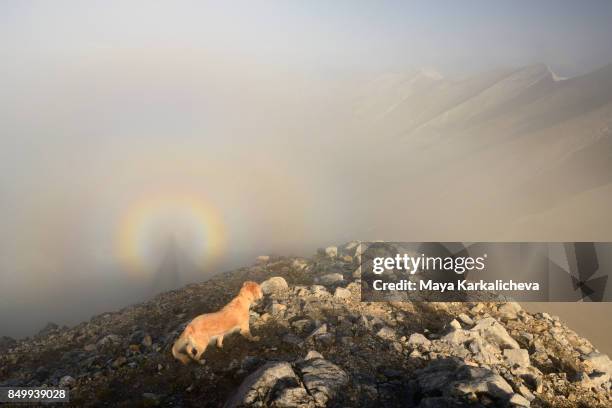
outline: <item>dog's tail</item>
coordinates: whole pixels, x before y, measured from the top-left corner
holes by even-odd
[[[172,352],[173,356],[184,364],[189,364],[190,358],[186,353],[186,347],[191,341],[190,336],[193,332],[193,326],[188,325],[173,345]]]

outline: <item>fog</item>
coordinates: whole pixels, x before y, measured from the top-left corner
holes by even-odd
[[[311,255],[318,247],[359,239],[434,241],[565,240],[610,240],[610,220],[604,204],[612,195],[609,158],[597,154],[609,147],[610,89],[606,68],[596,71],[612,60],[609,44],[609,4],[576,11],[574,6],[534,7],[529,13],[515,9],[502,16],[482,5],[477,14],[463,9],[455,22],[453,7],[434,9],[403,5],[397,13],[389,2],[379,9],[364,5],[259,6],[252,15],[239,7],[203,5],[176,9],[160,2],[143,13],[136,3],[124,8],[74,3],[7,3],[2,6],[0,85],[0,335],[31,336],[48,321],[71,325],[98,313],[114,310],[219,272],[250,264],[258,254]],[[557,75],[577,80],[555,81],[549,69],[521,67],[544,61]],[[437,22],[422,23],[427,15],[454,22],[442,30]],[[545,101],[526,112],[526,101]]]

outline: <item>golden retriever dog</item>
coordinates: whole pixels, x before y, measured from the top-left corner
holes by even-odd
[[[172,347],[172,355],[184,364],[190,363],[190,359],[199,361],[210,342],[216,341],[217,347],[221,348],[224,336],[236,331],[251,341],[256,341],[260,339],[251,335],[249,325],[249,309],[252,304],[263,297],[263,293],[258,283],[250,281],[245,281],[237,296],[218,312],[203,314],[196,317],[187,325]]]

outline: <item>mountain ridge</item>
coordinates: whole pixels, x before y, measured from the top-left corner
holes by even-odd
[[[151,300],[98,316],[71,328],[48,327],[34,338],[0,342],[0,386],[63,386],[70,389],[73,404],[80,406],[305,406],[309,407],[372,406],[550,406],[607,406],[610,402],[612,362],[592,345],[565,326],[558,318],[542,313],[530,314],[514,303],[460,303],[360,302],[359,243],[353,242],[340,246],[327,248],[308,258],[261,256],[255,265],[220,274],[206,281],[161,294]],[[226,338],[223,349],[207,348],[204,364],[181,365],[171,357],[170,347],[186,323],[198,314],[213,311],[224,305],[246,279],[261,282],[266,298],[251,311],[251,330],[261,341],[249,342],[237,335]]]

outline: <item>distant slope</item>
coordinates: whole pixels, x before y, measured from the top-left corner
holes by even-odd
[[[478,231],[496,236],[520,220],[557,207],[562,208],[562,203],[593,189],[609,186],[612,180],[612,64],[584,76],[561,80],[543,64],[512,70],[500,70],[457,81],[417,73],[389,78],[368,84],[356,105],[368,141],[378,149],[385,149],[385,163],[370,163],[371,173],[383,168],[383,173],[371,177],[385,182],[390,187],[378,194],[405,198],[394,203],[386,203],[382,213],[417,212],[423,229],[435,230],[435,223],[445,224],[448,230],[465,226],[452,219],[460,214],[467,218],[478,217],[486,228]],[[580,215],[556,220],[568,223],[576,232],[585,232]],[[612,218],[602,213],[598,217],[612,232]],[[522,236],[528,236],[530,231],[522,231]]]

